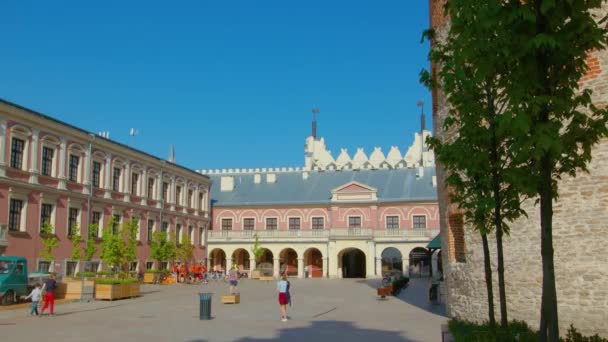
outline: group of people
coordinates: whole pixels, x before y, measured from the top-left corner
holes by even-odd
[[[195,282],[204,280],[204,276],[207,272],[207,267],[202,263],[193,263],[189,265],[183,263],[176,263],[172,265],[172,273],[177,283]]]
[[[38,316],[42,315],[48,306],[50,315],[54,315],[54,306],[55,292],[57,288],[57,283],[55,279],[55,274],[51,273],[49,277],[42,285],[38,283],[35,284],[33,289],[28,296],[25,297],[26,300],[31,298],[32,303],[31,306],[30,315],[34,315]],[[38,308],[41,304],[41,309],[39,313]]]

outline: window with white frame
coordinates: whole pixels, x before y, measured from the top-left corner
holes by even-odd
[[[120,180],[122,169],[118,167],[114,167],[113,169],[112,188],[113,191],[118,192],[120,191]]]
[[[152,241],[153,234],[154,230],[154,225],[155,221],[152,219],[148,219],[147,230],[147,240],[148,242]]]
[[[9,208],[9,220],[8,229],[11,231],[23,231],[24,229],[25,214],[24,212],[24,201],[20,199],[11,198]]]
[[[141,232],[140,217],[136,215],[135,215],[131,217],[131,221],[135,223],[137,226],[136,235],[136,239],[137,241],[141,241]]]
[[[45,146],[42,147],[41,168],[41,174],[44,176],[53,176],[54,174],[53,170],[54,170],[53,164],[55,150],[52,148]]]
[[[193,245],[194,243],[195,238],[194,233],[194,229],[192,225],[189,225],[188,230],[188,236],[191,244]]]
[[[387,216],[386,219],[386,229],[399,229],[399,216]]]
[[[162,222],[161,228],[161,232],[167,233],[169,229],[169,225],[168,222],[164,221],[165,222]]]
[[[422,215],[414,215],[413,218],[413,228],[416,229],[426,229],[426,216]]]
[[[152,199],[154,198],[155,180],[153,177],[149,177],[147,183],[147,197],[148,199]]]
[[[136,196],[139,194],[138,188],[139,182],[139,173],[135,172],[133,172],[131,178],[131,195]]]
[[[121,215],[119,214],[113,214],[113,223],[111,228],[113,234],[118,234],[119,230],[120,223],[121,219]]]
[[[324,217],[312,217],[312,229],[324,229]]]
[[[221,220],[221,226],[222,230],[232,230],[232,224],[233,220],[230,218],[225,218]]]
[[[24,159],[25,149],[25,140],[20,138],[12,137],[11,150],[10,167],[17,169],[24,169],[25,167]]]
[[[78,262],[76,261],[66,261],[65,274],[65,276],[70,277],[76,276],[75,275],[77,270]]]
[[[292,230],[296,230],[300,229],[300,227],[301,219],[298,217],[290,217],[289,220],[289,229]]]
[[[243,221],[243,229],[246,230],[255,230],[255,219],[253,218],[245,218]]]
[[[69,208],[68,215],[68,219],[67,236],[70,237],[75,233],[78,233],[77,228],[78,230],[79,213],[79,209],[77,208]]]
[[[46,203],[42,203],[41,206],[41,211],[40,220],[41,228],[44,223],[49,223],[47,224],[53,225],[53,211],[54,207],[53,204]]]
[[[349,217],[348,218],[348,227],[351,228],[361,228],[361,217],[359,216],[351,216]]]
[[[95,238],[99,237],[99,231],[101,226],[101,222],[102,212],[100,211],[95,211],[95,209],[92,213],[91,218],[91,224],[97,229],[94,229],[91,233],[91,237]]]
[[[79,171],[80,157],[77,155],[71,154],[70,153],[69,158],[68,180],[72,182],[78,182],[79,178]]]
[[[266,230],[277,230],[278,228],[278,219],[276,218],[266,218]]]
[[[163,182],[162,191],[163,191],[162,196],[162,200],[165,202],[167,202],[168,198],[168,192],[169,184],[167,182]]]
[[[38,272],[47,273],[49,272],[51,263],[50,261],[46,261],[40,260],[38,263],[37,268]]]
[[[188,190],[187,205],[188,208],[192,208],[193,206],[192,207],[193,192],[194,194],[193,190]]]
[[[199,194],[198,210],[203,210],[203,207],[204,195],[201,191]]]
[[[204,242],[204,229],[205,228],[201,227],[199,229],[199,244],[202,246]]]
[[[175,203],[177,206],[182,205],[181,195],[182,187],[178,185],[179,186],[176,186]]]
[[[101,186],[101,177],[102,163],[98,161],[93,161],[92,174],[92,182],[94,187],[96,188],[100,188]]]
[[[152,261],[147,261],[146,264],[146,270],[152,270],[154,266],[154,262]]]
[[[181,244],[183,240],[182,231],[182,227],[180,223],[176,224],[176,235],[177,243],[180,244]]]

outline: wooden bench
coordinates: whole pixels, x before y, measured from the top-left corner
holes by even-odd
[[[224,304],[239,304],[240,302],[240,294],[236,294],[232,295],[227,295],[221,296],[221,302]]]

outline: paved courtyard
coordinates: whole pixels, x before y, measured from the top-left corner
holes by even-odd
[[[240,283],[241,303],[237,305],[221,305],[219,296],[227,291],[227,284],[219,282],[205,286],[185,285],[162,286],[146,285],[142,287],[143,297],[112,302],[70,303],[57,305],[55,317],[29,317],[26,308],[0,311],[0,335],[3,341],[173,341],[195,342],[204,341],[262,341],[279,340],[302,341],[440,341],[440,325],[446,321],[441,307],[429,305],[426,300],[427,280],[413,278],[410,287],[403,291],[399,298],[393,297],[380,302],[375,295],[375,288],[379,280],[297,280],[292,280],[293,304],[288,310],[291,321],[281,322],[276,296],[276,283],[246,280]],[[198,299],[197,292],[213,292],[212,321],[202,321],[198,319]]]

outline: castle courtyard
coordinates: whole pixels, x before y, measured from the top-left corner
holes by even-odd
[[[205,285],[142,285],[142,296],[134,299],[114,301],[95,301],[88,303],[67,303],[56,306],[56,316],[30,317],[26,307],[0,311],[0,332],[3,341],[111,341],[115,342],[132,341],[266,341],[275,340],[298,341],[441,341],[440,326],[447,321],[440,306],[432,305],[427,301],[428,280],[413,278],[408,286],[399,296],[381,300],[375,295],[380,279],[292,279],[293,305],[288,308],[289,322],[281,322],[277,302],[276,283],[244,279],[240,284],[241,304],[221,304],[220,296],[228,291],[228,285],[221,280]],[[213,292],[212,321],[199,321],[199,304],[197,292]]]

